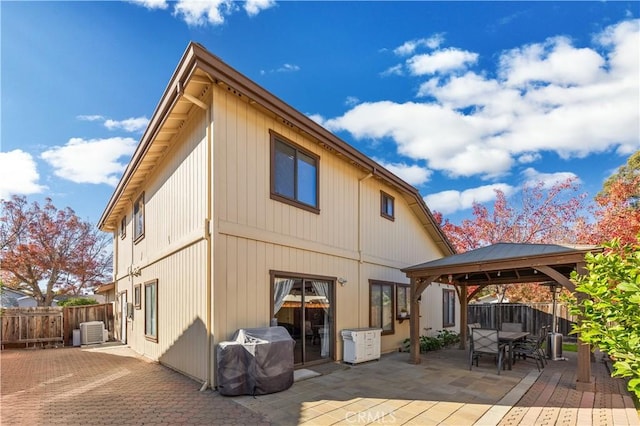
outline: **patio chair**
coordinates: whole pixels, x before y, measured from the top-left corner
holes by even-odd
[[[498,329],[471,328],[471,345],[469,355],[469,370],[471,370],[474,361],[476,362],[476,366],[478,366],[479,358],[484,355],[488,355],[493,357],[496,359],[497,367],[497,373],[500,374],[500,371],[503,367],[503,362],[505,355],[505,344],[500,344],[499,340]]]
[[[539,372],[545,365],[545,356],[542,347],[546,337],[546,327],[542,327],[540,334],[533,339],[526,340],[515,345],[513,349],[514,353],[514,356],[526,359],[528,358],[532,359],[536,362],[536,366]]]

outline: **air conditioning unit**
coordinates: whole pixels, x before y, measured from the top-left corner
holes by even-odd
[[[80,323],[81,344],[85,345],[89,344],[104,343],[104,323],[101,321],[92,321],[88,322]]]

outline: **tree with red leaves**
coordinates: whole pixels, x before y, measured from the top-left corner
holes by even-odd
[[[458,252],[464,252],[500,242],[523,243],[577,243],[576,224],[585,221],[580,215],[584,207],[585,194],[579,193],[579,187],[574,179],[568,179],[548,187],[542,182],[524,187],[519,197],[509,200],[503,191],[496,190],[496,199],[491,210],[485,206],[478,203],[473,204],[473,219],[464,219],[460,225],[456,225],[447,220],[442,225],[443,230]],[[521,285],[513,289],[503,286],[492,286],[487,290],[496,293],[501,300],[507,294],[514,291],[514,298],[520,300],[527,298],[526,293],[531,292],[545,299],[550,295],[548,289],[529,284],[525,292]],[[469,287],[467,292],[471,293],[476,287]],[[442,218],[438,213],[435,218]]]
[[[2,200],[1,205],[0,228],[0,266],[8,277],[4,284],[10,287],[28,291],[36,300],[39,306],[50,306],[56,293],[77,295],[88,289],[109,279],[111,274],[112,254],[107,252],[108,236],[86,222],[81,221],[70,207],[59,211],[48,197],[42,208],[36,201],[29,205],[26,198],[14,196],[11,200]]]
[[[640,151],[638,151],[629,157],[626,164],[621,167],[604,183],[602,191],[595,198],[596,205],[594,212],[595,224],[582,224],[580,231],[581,239],[593,244],[598,244],[615,239],[619,240],[623,244],[635,244],[640,230]]]

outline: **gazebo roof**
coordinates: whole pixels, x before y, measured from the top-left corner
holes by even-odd
[[[409,278],[419,278],[447,276],[447,280],[456,284],[471,285],[536,282],[556,280],[558,274],[568,278],[578,263],[583,263],[585,254],[589,252],[600,252],[603,248],[596,246],[551,244],[515,243],[498,243],[492,245],[423,263],[403,269]]]

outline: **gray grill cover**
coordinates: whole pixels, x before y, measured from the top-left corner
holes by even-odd
[[[241,395],[256,395],[267,394],[287,390],[294,382],[294,365],[293,356],[295,342],[284,327],[272,327],[245,329],[240,329],[233,335],[233,340],[219,343],[217,347],[217,382],[219,394],[232,396]]]

